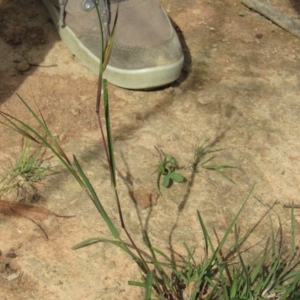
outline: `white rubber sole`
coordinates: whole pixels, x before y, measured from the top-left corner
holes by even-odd
[[[170,65],[160,66],[138,70],[128,70],[116,68],[108,65],[103,75],[106,80],[114,85],[128,89],[149,89],[163,86],[175,81],[180,75],[184,60],[183,55],[180,60],[175,63]],[[99,58],[92,53],[85,47],[68,26],[64,27],[58,26],[59,14],[54,5],[47,0],[42,0],[43,4],[45,5],[51,16],[62,40],[69,49],[81,62],[85,66],[97,75],[99,74],[99,68],[100,62]]]

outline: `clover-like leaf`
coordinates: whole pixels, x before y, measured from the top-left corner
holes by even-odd
[[[180,183],[183,182],[184,182],[185,178],[180,174],[175,172],[173,172],[169,174],[169,177],[176,182]]]
[[[165,175],[163,179],[163,183],[162,183],[165,188],[168,188],[170,186],[172,178],[171,180],[170,175],[171,174],[166,174],[168,175]]]

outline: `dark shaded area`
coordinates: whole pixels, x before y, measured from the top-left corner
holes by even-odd
[[[183,50],[184,58],[184,62],[181,74],[179,78],[176,82],[171,85],[173,86],[177,86],[181,85],[181,83],[185,81],[188,77],[191,72],[192,66],[192,57],[190,51],[183,33],[177,24],[172,20],[171,21],[171,22],[177,34],[181,44]]]
[[[47,33],[49,21],[48,14],[40,1],[36,0],[25,1],[23,0],[2,0],[0,7],[0,42],[7,44],[9,53],[9,55],[4,56],[6,53],[2,53],[2,59],[11,60],[8,64],[0,65],[0,104],[4,103],[7,98],[16,91],[26,78],[23,73],[26,71],[26,75],[29,75],[33,73],[51,48],[53,44],[48,42]],[[39,50],[40,56],[35,62],[28,61],[29,64],[27,68],[22,67],[18,68],[18,63],[24,59],[28,59],[28,54],[33,48],[37,48]],[[44,10],[42,14],[40,13]]]
[[[296,11],[299,15],[300,13],[300,1],[298,0],[290,0],[291,3],[293,7]]]

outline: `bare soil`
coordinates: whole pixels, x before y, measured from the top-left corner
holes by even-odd
[[[300,125],[299,82],[300,40],[257,13],[246,8],[237,0],[160,0],[177,28],[184,49],[185,63],[180,79],[170,86],[154,91],[129,91],[110,85],[109,89],[119,189],[125,221],[132,236],[144,250],[141,231],[146,229],[153,244],[169,253],[184,254],[183,242],[196,250],[196,256],[202,258],[204,242],[197,218],[197,210],[202,214],[209,231],[213,236],[213,227],[220,234],[224,232],[255,183],[255,189],[238,223],[243,232],[261,219],[267,209],[256,198],[270,206],[276,201],[273,216],[276,221],[275,212],[280,216],[285,234],[289,235],[290,210],[282,207],[293,202],[300,205]],[[98,244],[75,251],[70,247],[88,238],[95,237],[111,238],[105,224],[89,199],[67,172],[61,171],[37,187],[42,198],[32,205],[45,208],[61,215],[76,215],[68,220],[52,215],[39,223],[48,235],[48,241],[42,229],[25,217],[0,215],[0,298],[8,300],[95,299],[144,299],[142,290],[128,285],[128,280],[139,280],[140,274],[134,262],[117,248],[109,244]],[[70,157],[75,154],[83,166],[109,215],[119,225],[118,216],[98,131],[95,109],[97,77],[78,62],[60,40],[46,10],[38,0],[0,0],[0,109],[35,124],[18,99],[17,93],[35,108],[37,103],[47,123]],[[150,208],[142,209],[149,193],[155,196],[156,182],[155,166],[160,162],[154,146],[174,156],[182,167],[192,159],[192,147],[199,139],[207,140],[223,151],[216,152],[213,162],[230,164],[236,168],[227,171],[234,184],[213,172],[201,168],[191,182],[191,169],[182,171],[188,180],[183,184],[175,184]],[[0,172],[4,174],[20,153],[21,141],[17,135],[2,127],[0,138]],[[267,239],[271,231],[267,218],[253,232],[248,244]],[[291,17],[298,14],[296,5],[287,0],[269,0],[273,6]],[[19,201],[18,197],[12,194],[3,200]],[[299,229],[300,216],[296,209],[296,230]],[[135,193],[136,203],[130,197]],[[49,163],[57,164],[54,158]]]

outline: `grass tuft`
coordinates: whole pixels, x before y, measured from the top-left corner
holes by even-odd
[[[15,192],[19,200],[23,202],[27,199],[35,201],[38,196],[37,189],[36,185],[44,180],[48,176],[55,174],[55,169],[45,162],[48,160],[44,158],[45,150],[41,144],[35,149],[33,149],[31,140],[25,138],[23,141],[22,149],[16,160],[12,165],[12,168],[7,171],[0,179],[0,198],[1,198],[13,192]]]

